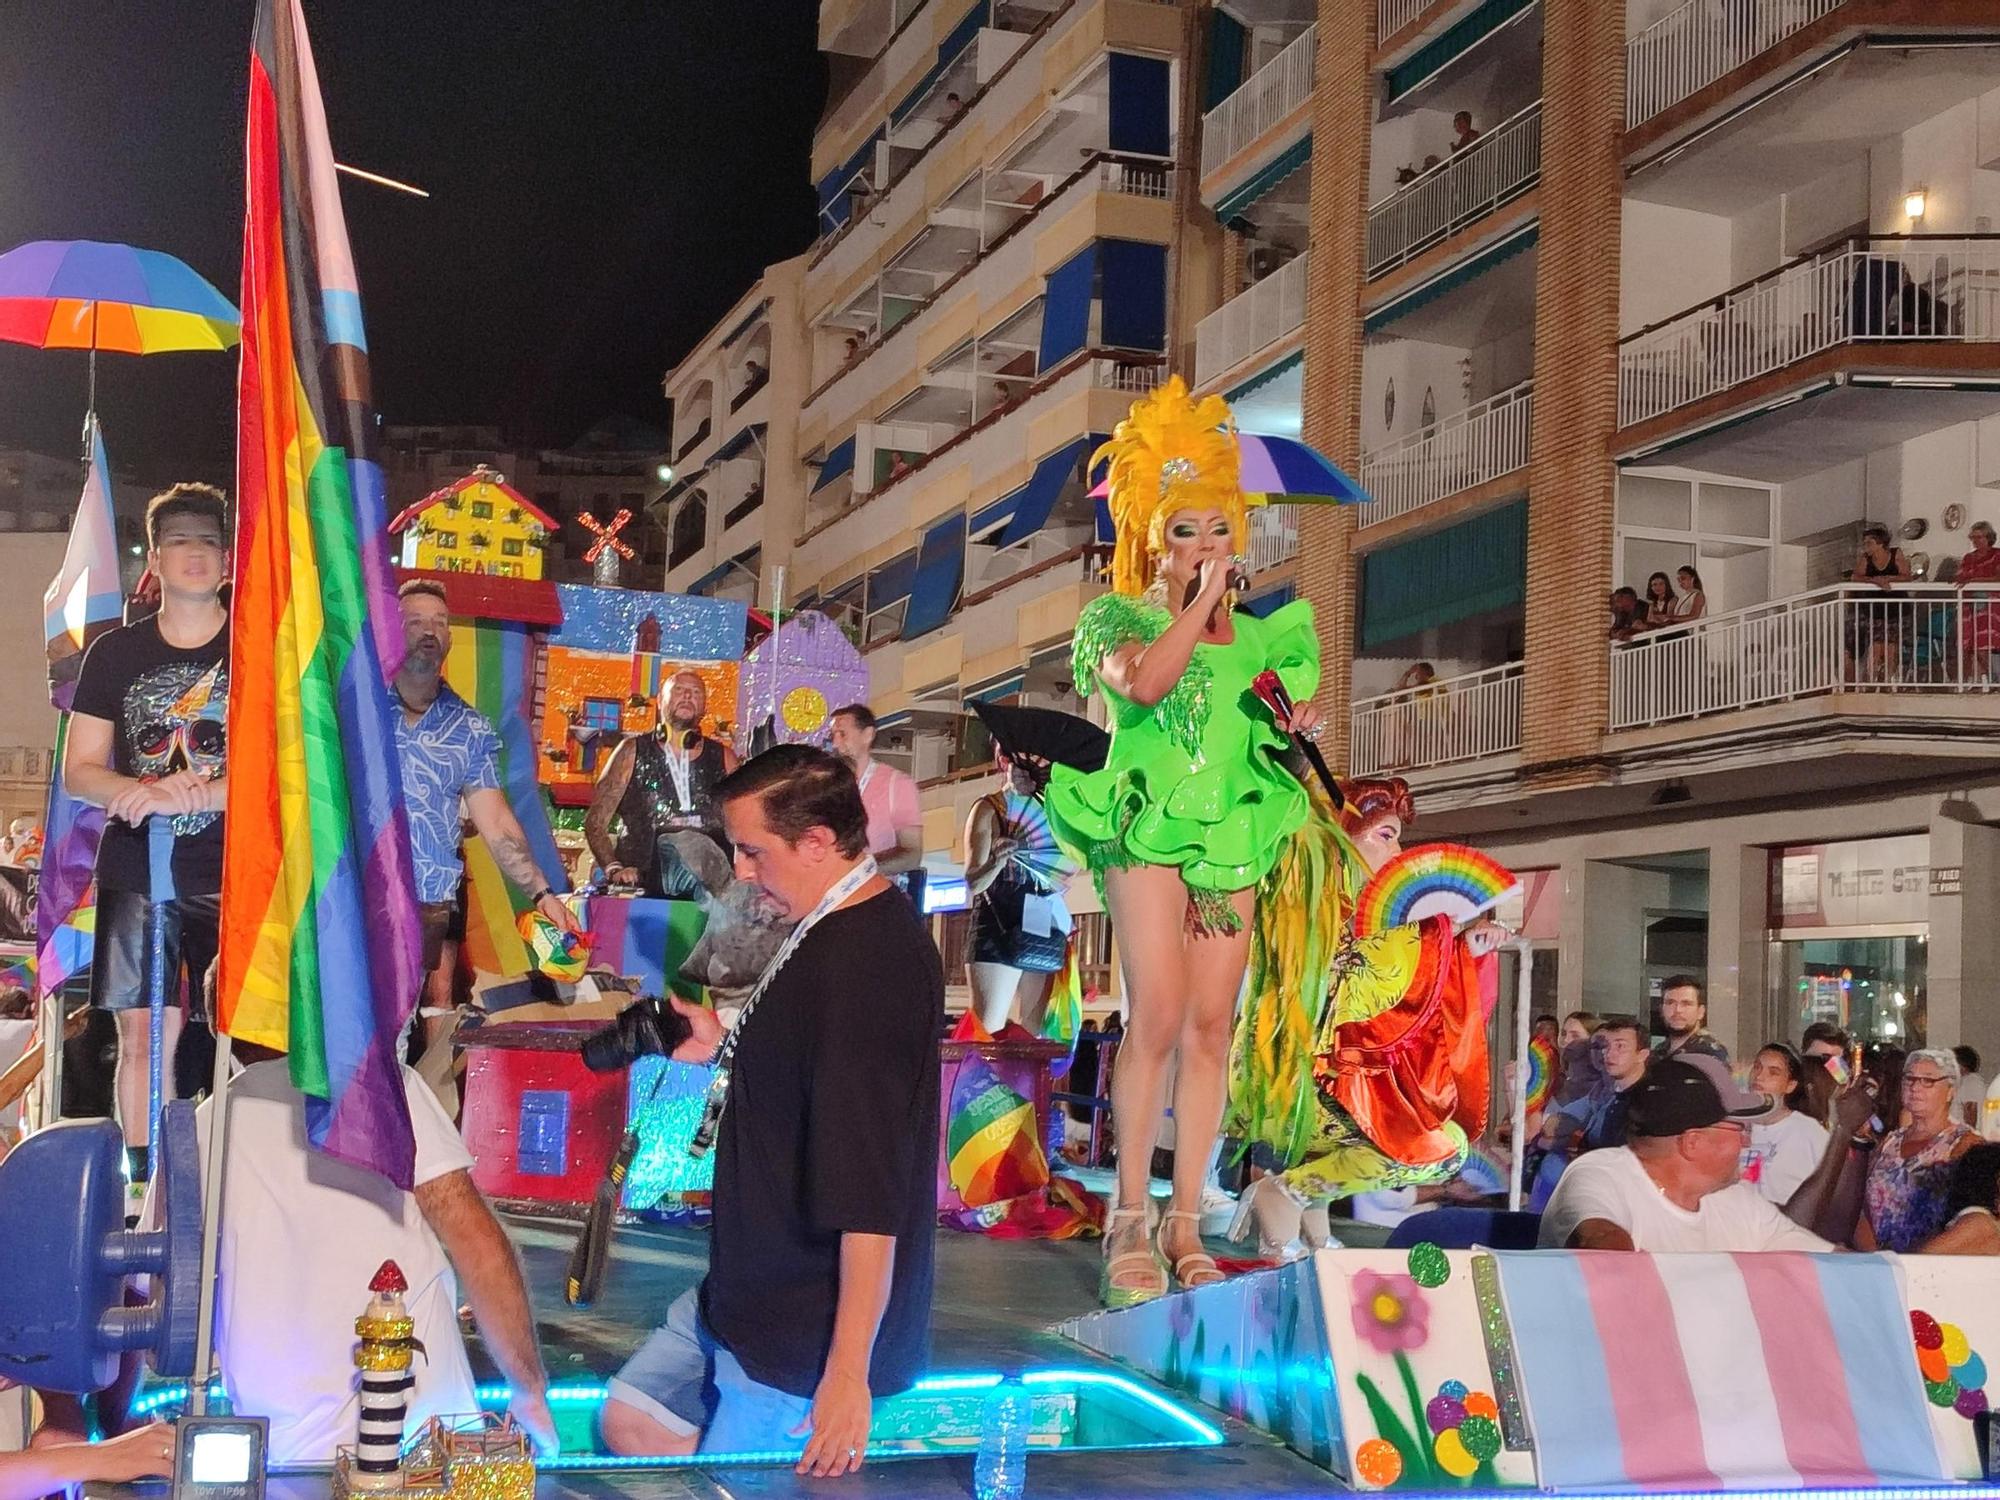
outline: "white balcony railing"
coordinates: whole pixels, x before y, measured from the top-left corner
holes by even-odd
[[[1533,383],[1525,382],[1363,457],[1362,484],[1372,498],[1361,507],[1357,525],[1365,527],[1388,521],[1527,465],[1533,404]]]
[[[1100,163],[1098,177],[1099,186],[1105,191],[1162,200],[1171,198],[1173,189],[1173,166],[1167,161],[1154,162],[1133,158],[1107,158]]]
[[[1370,208],[1367,233],[1368,275],[1372,278],[1384,274],[1526,191],[1539,179],[1541,146],[1541,102],[1537,100]]]
[[[1702,89],[1839,6],[1844,0],[1691,0],[1627,41],[1627,129],[1636,127]]]
[[[1435,0],[1378,0],[1378,41],[1385,41],[1412,22],[1435,2]]]
[[[1620,731],[1837,692],[1948,694],[2000,692],[1990,674],[2000,636],[2000,589],[1993,585],[1907,585],[1885,590],[1866,584],[1843,584],[1706,618],[1612,645],[1610,728]]]
[[[1249,512],[1248,565],[1253,577],[1297,557],[1300,550],[1298,506],[1290,504],[1277,504],[1260,507]]]
[[[1517,752],[1521,743],[1521,697],[1524,663],[1512,662],[1496,667],[1356,701],[1351,708],[1349,760],[1354,775],[1421,770]]]
[[[1620,346],[1619,421],[1624,427],[1716,394],[1842,343],[1935,340],[1982,343],[2000,338],[2000,236],[1888,237],[1849,242],[1845,248],[1783,268],[1705,305],[1630,336]]]
[[[1302,253],[1203,318],[1196,328],[1195,379],[1198,386],[1208,383],[1265,348],[1301,328],[1305,322],[1309,253]]]
[[[1309,25],[1271,60],[1249,77],[1242,85],[1203,117],[1201,169],[1204,176],[1219,168],[1297,110],[1309,104],[1314,90],[1317,26]]]

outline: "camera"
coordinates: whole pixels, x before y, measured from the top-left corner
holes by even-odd
[[[585,1066],[595,1072],[612,1072],[625,1068],[642,1056],[669,1055],[693,1034],[690,1022],[660,997],[645,997],[621,1012],[611,1024],[585,1040],[580,1051]]]

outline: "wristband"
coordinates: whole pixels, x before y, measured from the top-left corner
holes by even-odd
[[[531,898],[531,905],[538,906],[546,898],[555,894],[550,886],[545,885],[540,891]]]

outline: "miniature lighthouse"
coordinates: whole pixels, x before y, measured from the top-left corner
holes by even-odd
[[[355,1325],[360,1341],[354,1354],[361,1381],[356,1458],[348,1476],[351,1489],[382,1490],[398,1488],[402,1484],[401,1451],[412,1383],[413,1355],[420,1347],[414,1335],[414,1323],[402,1299],[409,1286],[397,1263],[385,1260],[370,1284],[371,1300]]]

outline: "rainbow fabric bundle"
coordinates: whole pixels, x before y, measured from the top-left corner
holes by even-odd
[[[985,1060],[974,1054],[960,1064],[950,1093],[947,1138],[948,1172],[951,1183],[967,1207],[976,1208],[1029,1194],[1047,1185],[1050,1171],[1039,1139],[1033,1103],[1002,1082]]]
[[[566,932],[538,911],[530,910],[519,916],[518,929],[534,969],[548,977],[568,983],[574,983],[583,977],[587,968],[591,941],[587,934]]]

